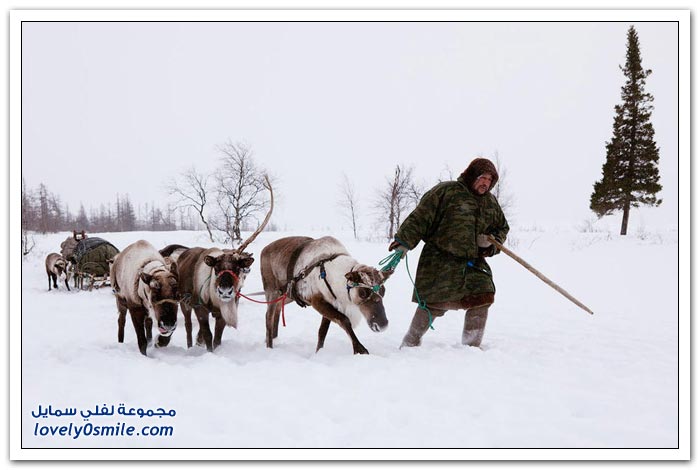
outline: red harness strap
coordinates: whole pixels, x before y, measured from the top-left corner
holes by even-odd
[[[239,281],[239,276],[234,272],[230,270],[222,270],[217,274],[217,278],[222,276],[224,273],[228,273],[231,274],[234,279],[234,283],[236,283],[236,285]]]
[[[239,290],[236,293],[236,298],[242,297],[246,299],[255,303],[264,304],[273,304],[282,301],[281,313],[283,326],[286,327],[286,322],[284,313],[284,309],[285,301],[287,297],[286,293],[280,297],[274,300],[269,302],[265,301],[259,301],[251,298],[243,294]],[[239,280],[238,275],[234,272],[230,270],[221,270],[217,275],[218,278],[225,273],[229,273],[233,276],[235,284],[238,284]]]
[[[242,297],[246,299],[255,303],[264,304],[273,304],[281,301],[282,303],[281,311],[282,323],[285,328],[286,324],[284,311],[285,301],[287,297],[286,293],[274,300],[270,301],[259,301],[251,298],[239,292],[235,295],[238,297]]]

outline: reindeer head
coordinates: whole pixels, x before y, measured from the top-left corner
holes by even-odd
[[[254,259],[250,253],[246,253],[235,250],[223,250],[223,253],[217,256],[206,256],[204,260],[205,264],[213,268],[215,279],[215,289],[217,297],[225,303],[235,300],[237,303],[239,293],[243,285],[245,278],[249,272]]]
[[[169,271],[163,270],[159,270],[151,274],[142,272],[139,279],[146,285],[148,296],[152,305],[156,323],[160,334],[163,336],[170,336],[176,328],[177,322],[178,302],[180,298],[178,287],[177,267],[174,262],[170,267]]]
[[[80,233],[74,230],[73,231],[73,236],[74,240],[79,241],[88,238],[88,237],[83,229]]]
[[[359,265],[345,275],[347,282],[346,286],[350,300],[354,304],[358,307],[365,318],[371,330],[377,332],[384,330],[388,324],[383,303],[383,297],[385,293],[385,288],[383,284],[391,273],[385,272],[381,272],[372,267],[364,265]]]
[[[61,258],[55,261],[54,266],[54,267],[57,272],[58,277],[62,279],[65,278],[67,269],[66,267],[66,263],[65,259]]]

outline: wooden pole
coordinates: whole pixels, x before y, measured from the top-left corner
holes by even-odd
[[[594,312],[587,307],[562,288],[541,273],[520,257],[497,241],[493,236],[488,235],[489,240],[502,251],[512,258],[555,290],[564,296],[585,311],[592,315]]]

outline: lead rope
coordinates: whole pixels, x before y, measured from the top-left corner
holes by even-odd
[[[281,315],[283,327],[286,327],[285,312],[284,314],[285,301],[288,295],[285,293],[277,299],[270,301],[259,301],[249,297],[239,292],[237,293],[237,297],[242,297],[246,299],[255,303],[262,304],[273,304],[281,301],[282,303],[281,311]]]
[[[245,295],[238,291],[236,295],[237,298],[242,297],[257,304],[273,304],[278,302],[282,302],[281,315],[283,327],[286,327],[285,310],[285,302],[288,297],[287,292],[283,293],[283,295],[271,301],[259,301]],[[325,262],[331,261],[339,255],[335,255],[332,257],[322,261],[310,268],[309,272],[317,267],[320,267],[320,274],[319,276],[325,283],[333,297],[337,299],[337,298],[326,278],[326,272],[324,266]],[[293,282],[298,277],[300,281],[308,274],[303,269],[300,274],[291,281]]]
[[[393,272],[398,264],[400,263],[402,256],[401,250],[396,250],[385,258],[379,261],[380,266],[384,265],[380,271],[386,272],[390,271]]]
[[[391,254],[379,262],[379,266],[386,265],[380,269],[384,272],[393,272],[402,259],[402,251],[397,249]],[[434,330],[433,324],[433,317],[425,301],[421,299],[418,292],[410,271],[408,263],[408,255],[405,251],[405,262],[408,275],[414,289],[414,293],[418,301],[418,307],[426,311],[429,319],[429,328]]]

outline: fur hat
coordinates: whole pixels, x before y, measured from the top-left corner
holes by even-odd
[[[470,189],[468,190],[473,191],[472,187],[477,178],[481,175],[485,173],[491,174],[492,178],[491,186],[489,187],[489,191],[495,186],[499,177],[496,168],[490,160],[483,158],[475,158],[459,177],[458,180],[465,184]]]

